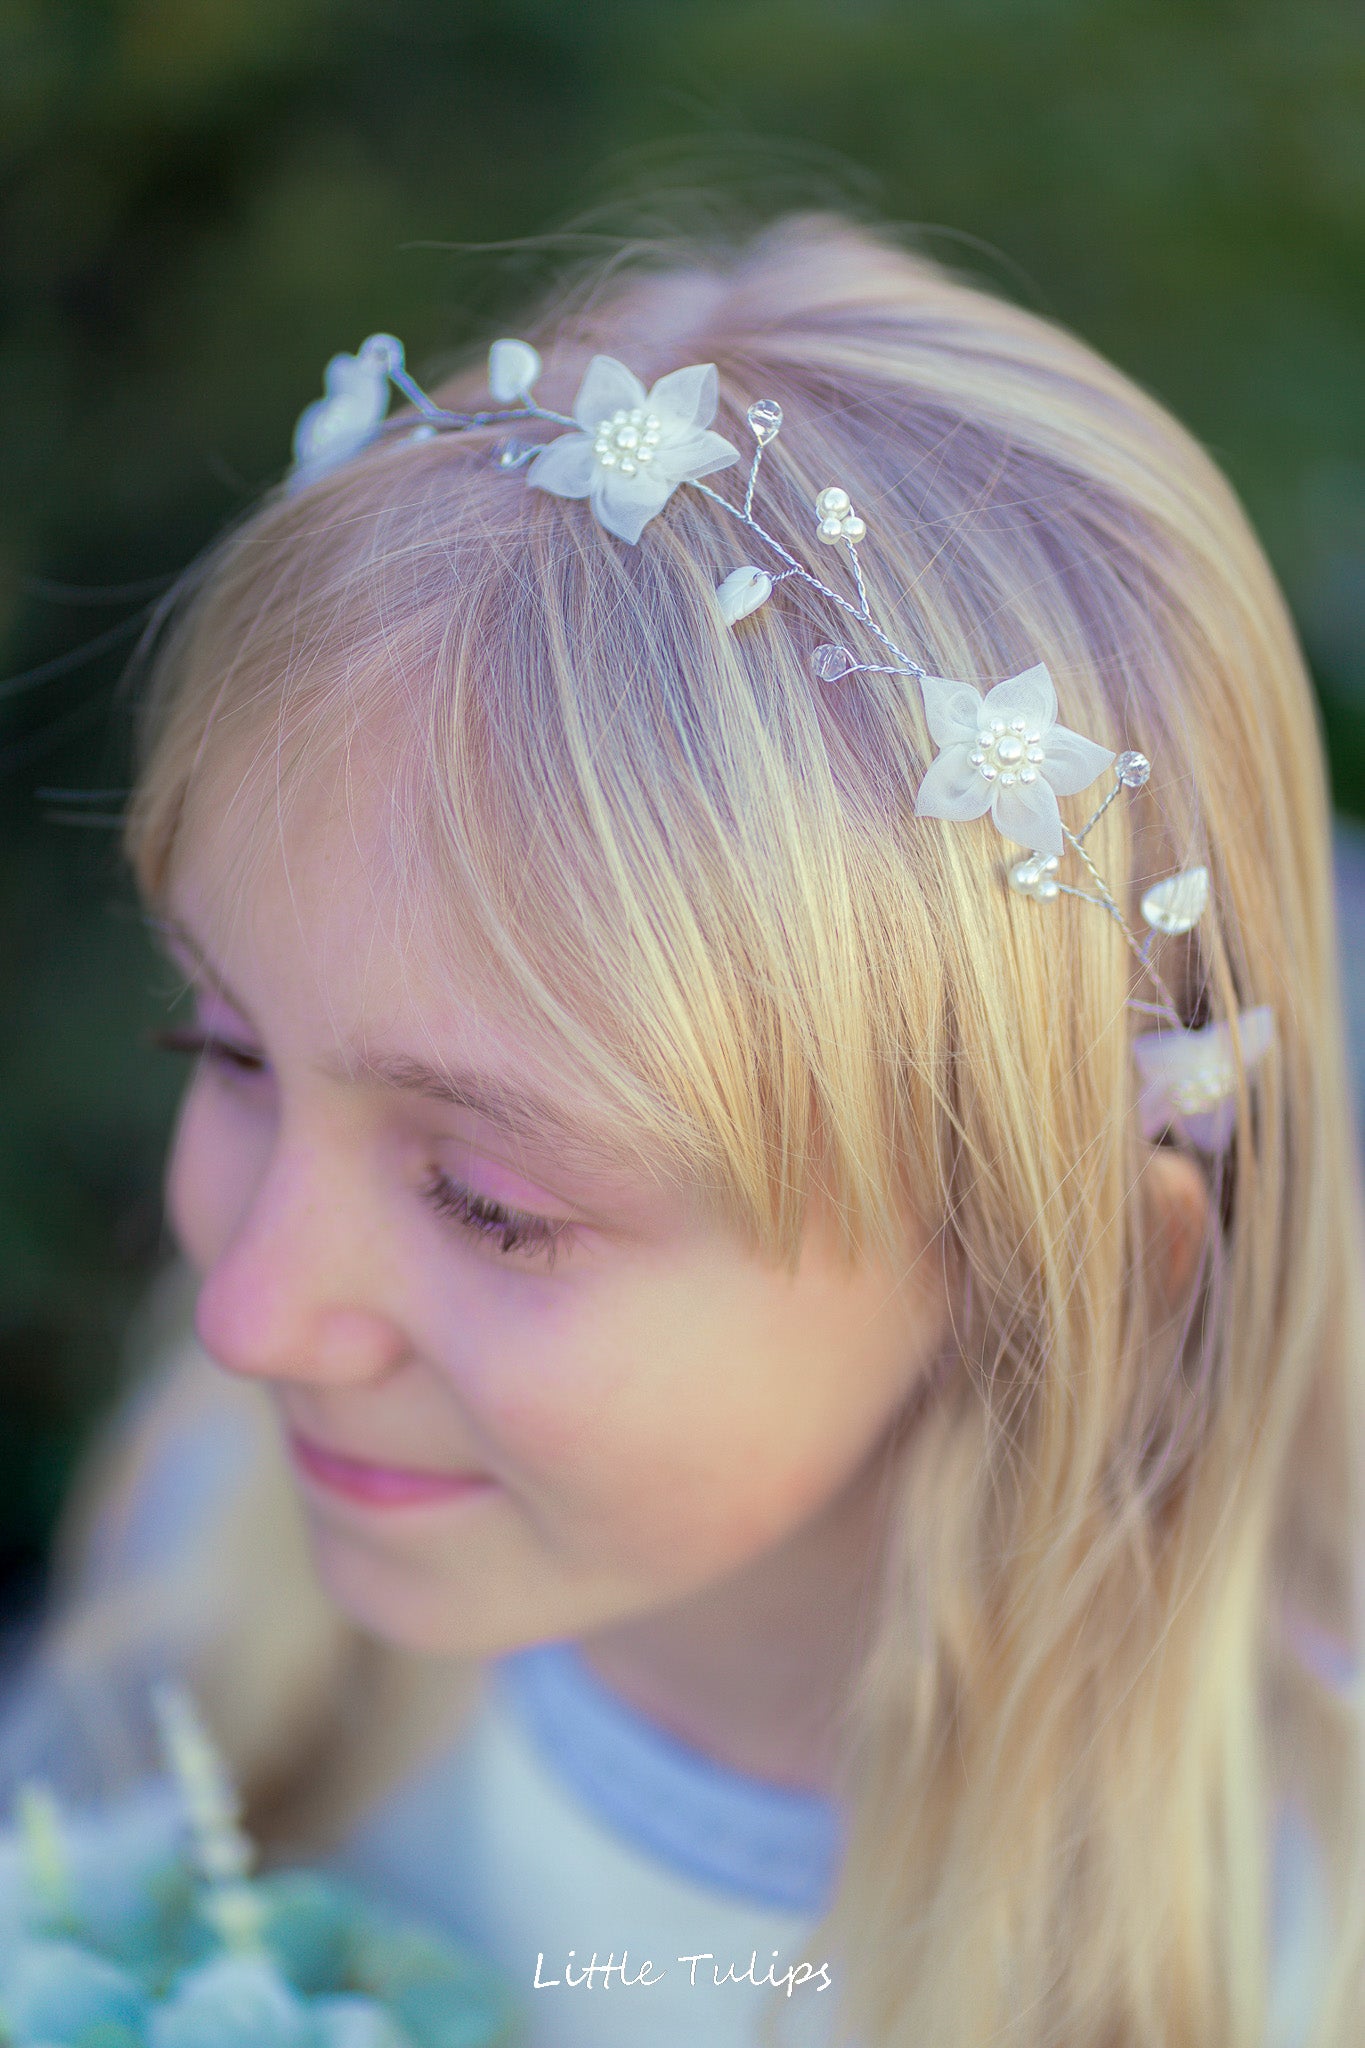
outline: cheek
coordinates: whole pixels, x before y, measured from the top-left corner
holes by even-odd
[[[231,1242],[250,1206],[269,1157],[270,1134],[223,1099],[208,1077],[192,1082],[178,1119],[166,1172],[166,1204],[168,1220],[184,1256],[201,1274],[212,1266]]]
[[[669,1315],[615,1313],[584,1300],[571,1315],[560,1303],[551,1315],[515,1313],[503,1329],[492,1314],[464,1349],[458,1392],[486,1443],[496,1447],[529,1512],[553,1539],[574,1551],[694,1575],[699,1570],[718,1570],[781,1539],[838,1491],[864,1449],[841,1401],[830,1415],[824,1387],[807,1386],[804,1399],[791,1399],[787,1356],[772,1357],[729,1319],[729,1342],[708,1316],[674,1305]]]

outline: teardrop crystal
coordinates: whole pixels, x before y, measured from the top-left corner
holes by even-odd
[[[764,447],[778,436],[783,420],[782,406],[776,401],[771,399],[759,399],[747,408],[747,418],[751,429],[760,447]]]
[[[812,659],[814,672],[821,681],[834,682],[855,671],[859,665],[856,658],[846,646],[826,642],[815,649]]]
[[[1163,934],[1174,935],[1188,932],[1197,924],[1207,904],[1209,892],[1208,870],[1201,866],[1169,877],[1154,885],[1141,899],[1141,913],[1148,925]]]

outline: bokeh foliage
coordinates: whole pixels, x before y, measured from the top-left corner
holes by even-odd
[[[921,245],[1079,330],[1172,405],[1212,448],[1243,494],[1289,592],[1319,684],[1340,807],[1365,812],[1365,14],[1355,0],[749,0],[4,0],[0,8],[0,629],[8,681],[0,686],[0,1052],[0,1553],[11,1565],[39,1557],[74,1449],[117,1383],[119,1334],[159,1252],[157,1178],[175,1087],[140,1036],[166,999],[119,868],[109,823],[127,776],[128,708],[116,680],[148,600],[283,464],[292,422],[332,352],[384,327],[429,371],[508,317],[560,253],[530,238],[573,222],[579,252],[598,234],[705,206],[708,193],[753,216],[828,201],[919,227]]]

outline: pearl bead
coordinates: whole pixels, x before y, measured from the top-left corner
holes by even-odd
[[[1018,734],[1023,734],[1026,729],[1026,721],[1021,717],[1016,717],[1011,722],[1011,730]]]
[[[841,518],[831,516],[821,520],[817,530],[819,539],[827,544],[838,543],[843,537],[843,523]]]
[[[625,476],[636,474],[639,464],[652,462],[662,437],[660,420],[641,406],[628,411],[619,408],[612,417],[599,422],[593,444],[594,453],[599,463],[606,469],[618,469]]]
[[[816,509],[822,520],[837,517],[841,518],[851,510],[851,500],[848,493],[840,487],[827,487],[821,491],[816,500]]]
[[[998,741],[994,750],[998,760],[1003,763],[1015,763],[1023,757],[1024,749],[1022,739],[1006,735]]]
[[[1018,779],[1015,773],[1011,771],[1006,771],[999,776],[1003,788],[1013,786]]]
[[[1031,784],[1037,780],[1037,770],[1032,767],[1024,767],[1019,772],[1018,778],[1021,784]]]
[[[1040,764],[1045,758],[1044,751],[1041,746],[1035,744],[1028,746],[1027,759],[1034,764]]]
[[[857,517],[845,517],[842,522],[843,538],[855,544],[865,539],[867,529],[864,521]]]

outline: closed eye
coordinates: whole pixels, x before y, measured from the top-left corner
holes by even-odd
[[[201,1057],[234,1072],[256,1074],[266,1071],[267,1063],[259,1052],[221,1036],[192,1026],[155,1029],[150,1035],[150,1043],[157,1049],[192,1057]]]
[[[553,1265],[557,1253],[570,1231],[572,1226],[517,1210],[466,1189],[439,1169],[434,1169],[422,1187],[422,1194],[436,1212],[456,1222],[462,1228],[495,1242],[494,1248],[502,1255],[522,1254],[542,1257],[547,1268]]]

